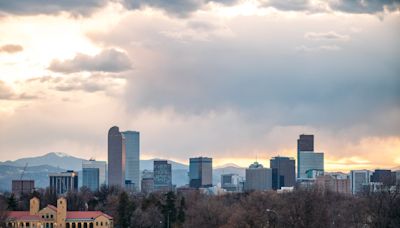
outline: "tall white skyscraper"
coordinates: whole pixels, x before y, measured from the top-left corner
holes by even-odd
[[[140,192],[140,133],[136,131],[126,131],[121,133],[125,136],[126,161],[125,174],[125,180],[130,182],[134,184],[136,190]]]
[[[359,193],[363,191],[363,187],[364,185],[368,185],[370,182],[371,176],[371,172],[368,170],[351,170],[350,174],[351,188],[352,194],[355,194]]]

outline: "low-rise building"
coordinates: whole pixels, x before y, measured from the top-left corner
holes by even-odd
[[[67,211],[67,200],[62,197],[57,200],[57,207],[50,204],[40,210],[40,202],[38,198],[35,197],[30,200],[30,211],[10,211],[6,220],[7,227],[26,228],[24,227],[41,228],[110,228],[114,227],[113,221],[112,217],[100,211]]]

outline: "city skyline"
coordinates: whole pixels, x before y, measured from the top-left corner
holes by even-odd
[[[214,167],[232,162],[245,168],[257,160],[267,168],[270,158],[280,156],[297,157],[296,140],[300,134],[315,134],[316,150],[324,152],[324,170],[329,171],[348,171],[352,169],[390,169],[400,166],[400,83],[398,61],[400,54],[400,18],[399,3],[395,1],[295,1],[275,1],[249,0],[227,1],[188,1],[184,3],[173,1],[139,1],[135,4],[122,1],[92,1],[87,3],[58,1],[49,6],[35,1],[8,1],[0,4],[0,135],[0,161],[36,156],[55,151],[89,159],[108,160],[106,131],[113,125],[141,132],[140,153],[141,159],[161,158],[188,164],[188,157],[212,157]]]

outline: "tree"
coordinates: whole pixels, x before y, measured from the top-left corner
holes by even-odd
[[[185,211],[186,207],[185,203],[185,199],[183,196],[181,199],[179,209],[178,207],[177,222],[180,222],[178,223],[183,224],[185,221]]]
[[[2,197],[0,199],[0,227],[6,227],[6,222],[8,213],[6,199]]]
[[[17,210],[18,204],[14,194],[11,194],[10,197],[7,198],[7,206],[8,204],[7,208],[8,210],[13,211]]]
[[[116,219],[116,223],[117,227],[124,228],[129,228],[130,226],[132,213],[134,210],[134,206],[133,202],[130,201],[128,194],[124,191],[119,195],[118,200],[117,215]]]
[[[166,193],[165,203],[161,205],[161,209],[162,213],[164,216],[165,225],[164,226],[168,228],[172,226],[169,224],[174,224],[176,221],[177,217],[176,200],[176,196],[174,192],[170,191],[171,192]]]

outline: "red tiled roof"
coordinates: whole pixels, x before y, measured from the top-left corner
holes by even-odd
[[[109,219],[112,219],[112,217],[100,211],[68,211],[67,214],[67,219],[93,219],[98,217],[102,215]]]
[[[26,220],[39,220],[41,219],[39,215],[30,215],[30,212],[28,211],[12,211],[8,213],[8,217],[9,219]]]
[[[47,207],[55,211],[57,211],[57,207],[54,206],[49,204],[48,206],[47,204]]]

